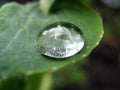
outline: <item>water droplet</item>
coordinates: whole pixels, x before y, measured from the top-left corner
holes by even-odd
[[[64,58],[69,57],[74,55],[80,51],[81,51],[84,46],[85,41],[84,40],[82,33],[78,27],[72,24],[63,22],[59,22],[48,26],[44,29],[43,30],[43,31],[38,34],[36,41],[36,47],[38,51],[42,54],[50,57],[59,58]]]

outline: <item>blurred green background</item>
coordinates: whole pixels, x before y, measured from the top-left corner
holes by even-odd
[[[60,70],[55,72],[53,76],[54,81],[53,82],[54,87],[53,85],[54,90],[120,90],[120,0],[80,0],[84,3],[89,7],[90,7],[100,14],[103,20],[104,29],[105,33],[101,42],[98,46],[98,47],[94,49],[90,55],[82,62],[77,62],[74,64],[68,66]],[[2,88],[0,88],[0,90],[3,90],[7,85],[8,89],[9,90],[21,90],[24,86],[24,82],[22,81],[22,77],[21,77],[16,80],[13,79],[15,78],[10,78],[9,80],[5,81],[0,81],[0,86],[2,86]],[[1,6],[8,2],[15,1],[21,4],[23,4],[34,1],[38,1],[36,0],[0,0],[0,4]],[[21,86],[21,88],[17,89],[14,88],[15,85]]]

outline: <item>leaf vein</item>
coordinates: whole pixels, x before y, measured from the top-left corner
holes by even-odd
[[[29,24],[32,19],[33,14],[32,14],[28,17],[28,21],[27,19],[24,25],[24,27],[20,28],[18,31],[10,41],[7,45],[5,49],[0,53],[0,55],[2,55],[9,49],[7,48],[11,48],[10,47],[15,41],[19,36],[20,35],[22,31],[24,31]]]

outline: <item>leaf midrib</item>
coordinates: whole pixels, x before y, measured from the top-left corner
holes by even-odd
[[[29,16],[26,20],[25,25],[24,23],[24,27],[21,27],[14,36],[8,43],[6,46],[0,54],[1,55],[3,55],[10,47],[17,39],[17,38],[20,36],[21,32],[25,31],[27,27],[31,22],[32,20],[32,16],[35,14],[33,14],[29,15]]]

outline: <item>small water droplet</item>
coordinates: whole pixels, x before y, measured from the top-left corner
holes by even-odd
[[[46,27],[43,31],[38,34],[36,41],[36,47],[38,51],[42,54],[50,57],[59,58],[64,58],[69,57],[74,55],[80,51],[81,51],[84,46],[85,41],[84,40],[82,33],[78,27],[72,24],[63,22],[57,22],[59,23],[55,23]]]

